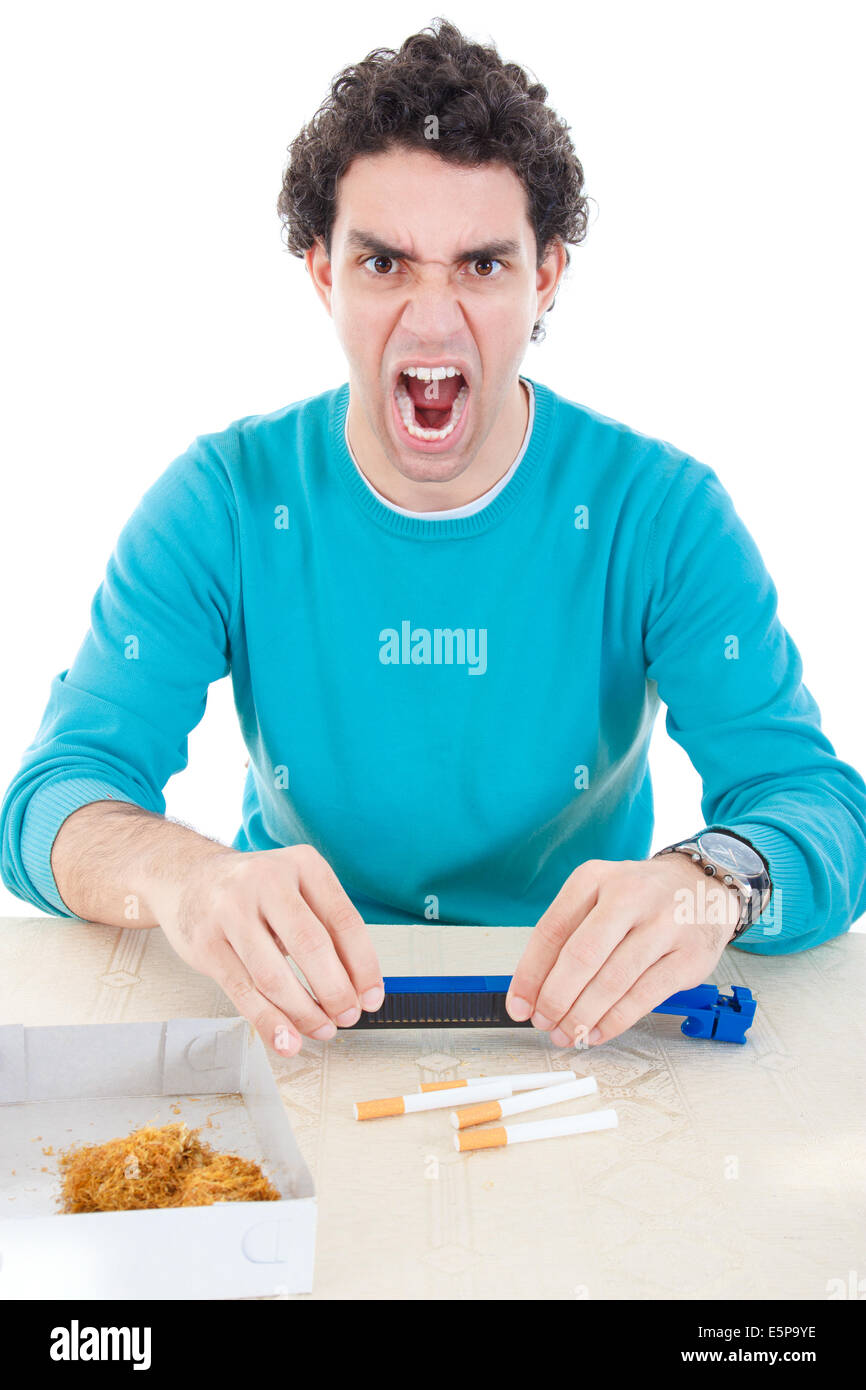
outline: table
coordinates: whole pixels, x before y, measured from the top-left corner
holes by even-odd
[[[820,1299],[853,1295],[866,1270],[866,1147],[864,1143],[866,938],[850,933],[803,953],[773,958],[727,949],[712,979],[723,988],[744,983],[758,998],[757,1016],[744,1046],[685,1038],[675,1018],[652,1014],[613,1042],[588,1050],[558,1050],[536,1030],[426,1030],[341,1033],[327,1045],[308,1041],[295,1059],[268,1054],[291,1124],[316,1181],[319,1221],[314,1299],[397,1299]],[[214,982],[181,962],[159,929],[114,928],[63,918],[0,918],[0,1021],[27,1024],[80,1023],[230,1016],[235,1010]],[[419,1082],[483,1073],[569,1068],[597,1077],[600,1095],[571,1103],[562,1111],[614,1106],[620,1118],[617,1130],[465,1155],[455,1152],[447,1110],[358,1124],[352,1117],[352,1100],[413,1091]],[[385,974],[512,973],[530,930],[426,924],[370,928]]]

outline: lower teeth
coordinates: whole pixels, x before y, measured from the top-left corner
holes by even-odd
[[[443,440],[451,434],[459,421],[469,393],[465,384],[458,392],[453,403],[447,424],[440,430],[421,427],[415,424],[413,403],[403,383],[398,381],[395,390],[397,405],[406,430],[412,436],[429,442]]]

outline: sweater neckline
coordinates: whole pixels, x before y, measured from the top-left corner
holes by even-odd
[[[521,377],[520,381],[527,387],[528,419],[519,451],[507,472],[479,497],[461,506],[435,511],[422,511],[405,508],[389,502],[362,473],[366,484],[382,504],[399,513],[429,520],[444,520],[469,515],[486,507],[504,488],[511,479],[525,456],[533,428],[535,409],[534,391],[528,379]],[[344,437],[348,450],[357,470],[361,472],[352,450],[348,436],[347,419],[344,428]]]
[[[554,395],[548,388],[521,373],[533,390],[535,409],[531,434],[519,466],[503,489],[483,508],[467,516],[437,520],[407,516],[383,504],[371,490],[352,459],[345,441],[345,424],[349,401],[349,382],[343,383],[333,394],[330,412],[331,451],[339,474],[353,501],[370,519],[394,534],[417,539],[447,539],[477,535],[491,528],[513,509],[538,475],[544,454],[549,426],[555,405]]]

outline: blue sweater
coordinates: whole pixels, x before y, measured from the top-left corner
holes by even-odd
[[[646,753],[661,700],[667,706],[666,727],[703,778],[702,818],[744,836],[766,857],[774,884],[774,902],[736,944],[767,955],[802,949],[845,931],[866,908],[866,784],[824,736],[796,646],[777,616],[777,593],[754,542],[713,470],[680,451],[534,383],[535,413],[531,439],[514,476],[490,503],[470,516],[429,521],[403,515],[379,501],[354,466],[343,436],[349,385],[195,438],[150,487],[123,528],[92,606],[90,627],[71,667],[55,677],[41,725],[6,793],[0,813],[3,882],[15,893],[44,911],[67,915],[49,867],[51,846],[63,819],[87,801],[117,797],[162,814],[165,782],[187,764],[187,735],[204,714],[208,685],[229,673],[250,764],[235,847],[247,851],[310,842],[327,858],[366,921],[534,925],[576,865],[589,858],[641,859],[650,853],[654,806]]]

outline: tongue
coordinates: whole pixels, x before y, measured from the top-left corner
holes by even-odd
[[[420,425],[426,428],[441,428],[446,424],[454,401],[459,390],[464,384],[462,376],[458,375],[439,380],[427,382],[416,377],[401,377],[414,406],[416,419]]]

